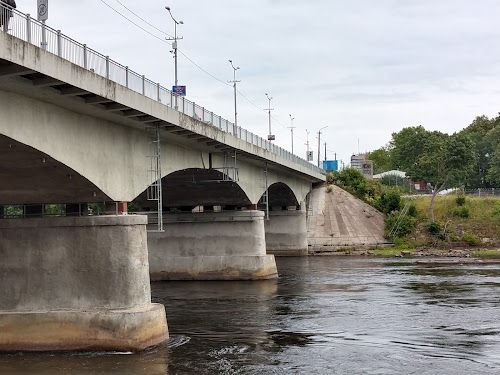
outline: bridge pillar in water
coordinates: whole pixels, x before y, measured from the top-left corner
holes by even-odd
[[[143,216],[88,216],[74,217],[0,220],[0,319],[0,351],[70,351],[93,350],[116,351],[138,351],[158,344],[169,338],[164,306],[151,302],[146,226],[147,218]]]
[[[287,209],[275,210],[269,212],[269,220],[265,220],[266,245],[267,253],[277,256],[303,256],[308,255],[308,243],[306,217],[305,207],[302,205],[299,210],[295,209],[291,210],[291,206]]]
[[[260,211],[246,211],[188,213],[164,215],[164,233],[148,232],[148,239],[150,274],[152,280],[248,280],[271,279],[277,277],[277,271],[274,255],[266,255],[264,221],[264,213]]]

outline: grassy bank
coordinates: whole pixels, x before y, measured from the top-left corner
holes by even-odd
[[[437,225],[435,228],[429,228],[430,219],[429,214],[430,196],[404,198],[404,202],[416,207],[416,224],[411,233],[400,239],[395,239],[396,245],[411,248],[415,248],[419,246],[444,247],[500,247],[500,198],[490,197],[466,197],[454,195],[440,196],[436,198],[434,211]]]

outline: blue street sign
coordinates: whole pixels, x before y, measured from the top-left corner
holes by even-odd
[[[186,96],[186,86],[173,86],[172,91],[175,94],[179,96]]]

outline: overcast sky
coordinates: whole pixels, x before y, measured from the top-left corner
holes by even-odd
[[[351,154],[360,151],[370,151],[385,145],[394,133],[407,126],[422,125],[429,129],[452,133],[465,127],[478,115],[495,116],[500,109],[500,27],[500,0],[235,0],[77,0],[49,0],[49,25],[155,81],[169,88],[174,83],[174,62],[168,45],[141,30],[108,7],[103,1],[162,39],[166,36],[147,25],[124,8],[121,3],[158,28],[170,34],[174,34],[174,24],[164,6],[170,6],[175,17],[185,23],[178,28],[180,50],[203,69],[224,82],[232,79],[233,72],[228,58],[241,68],[237,73],[239,89],[253,104],[238,94],[238,124],[266,138],[268,131],[266,91],[272,97],[273,117],[272,128],[277,144],[291,149],[290,114],[295,118],[295,153],[305,158],[306,129],[310,131],[309,142],[317,154],[317,129],[327,126],[322,137],[327,141],[328,158],[333,160],[334,152],[347,164]],[[216,80],[179,55],[179,84],[187,86],[189,99],[232,121],[234,117],[233,88]],[[18,10],[36,15],[36,0],[17,0]]]

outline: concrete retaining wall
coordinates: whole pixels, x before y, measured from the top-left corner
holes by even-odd
[[[302,210],[288,210],[284,211],[273,211],[269,212],[269,220],[265,222],[265,229],[267,253],[279,256],[304,256],[308,254],[307,224],[306,223],[306,212]]]
[[[148,233],[150,272],[152,280],[247,280],[277,278],[277,270],[273,255],[266,255],[264,225],[264,213],[260,211],[235,211],[231,212],[184,214],[168,215],[164,217],[164,233]]]
[[[93,217],[30,219],[0,220],[0,306],[0,350],[75,350],[80,349],[139,350],[166,340],[168,336],[164,306],[151,304],[146,229],[146,216],[106,216]],[[32,331],[24,328],[33,327]]]

